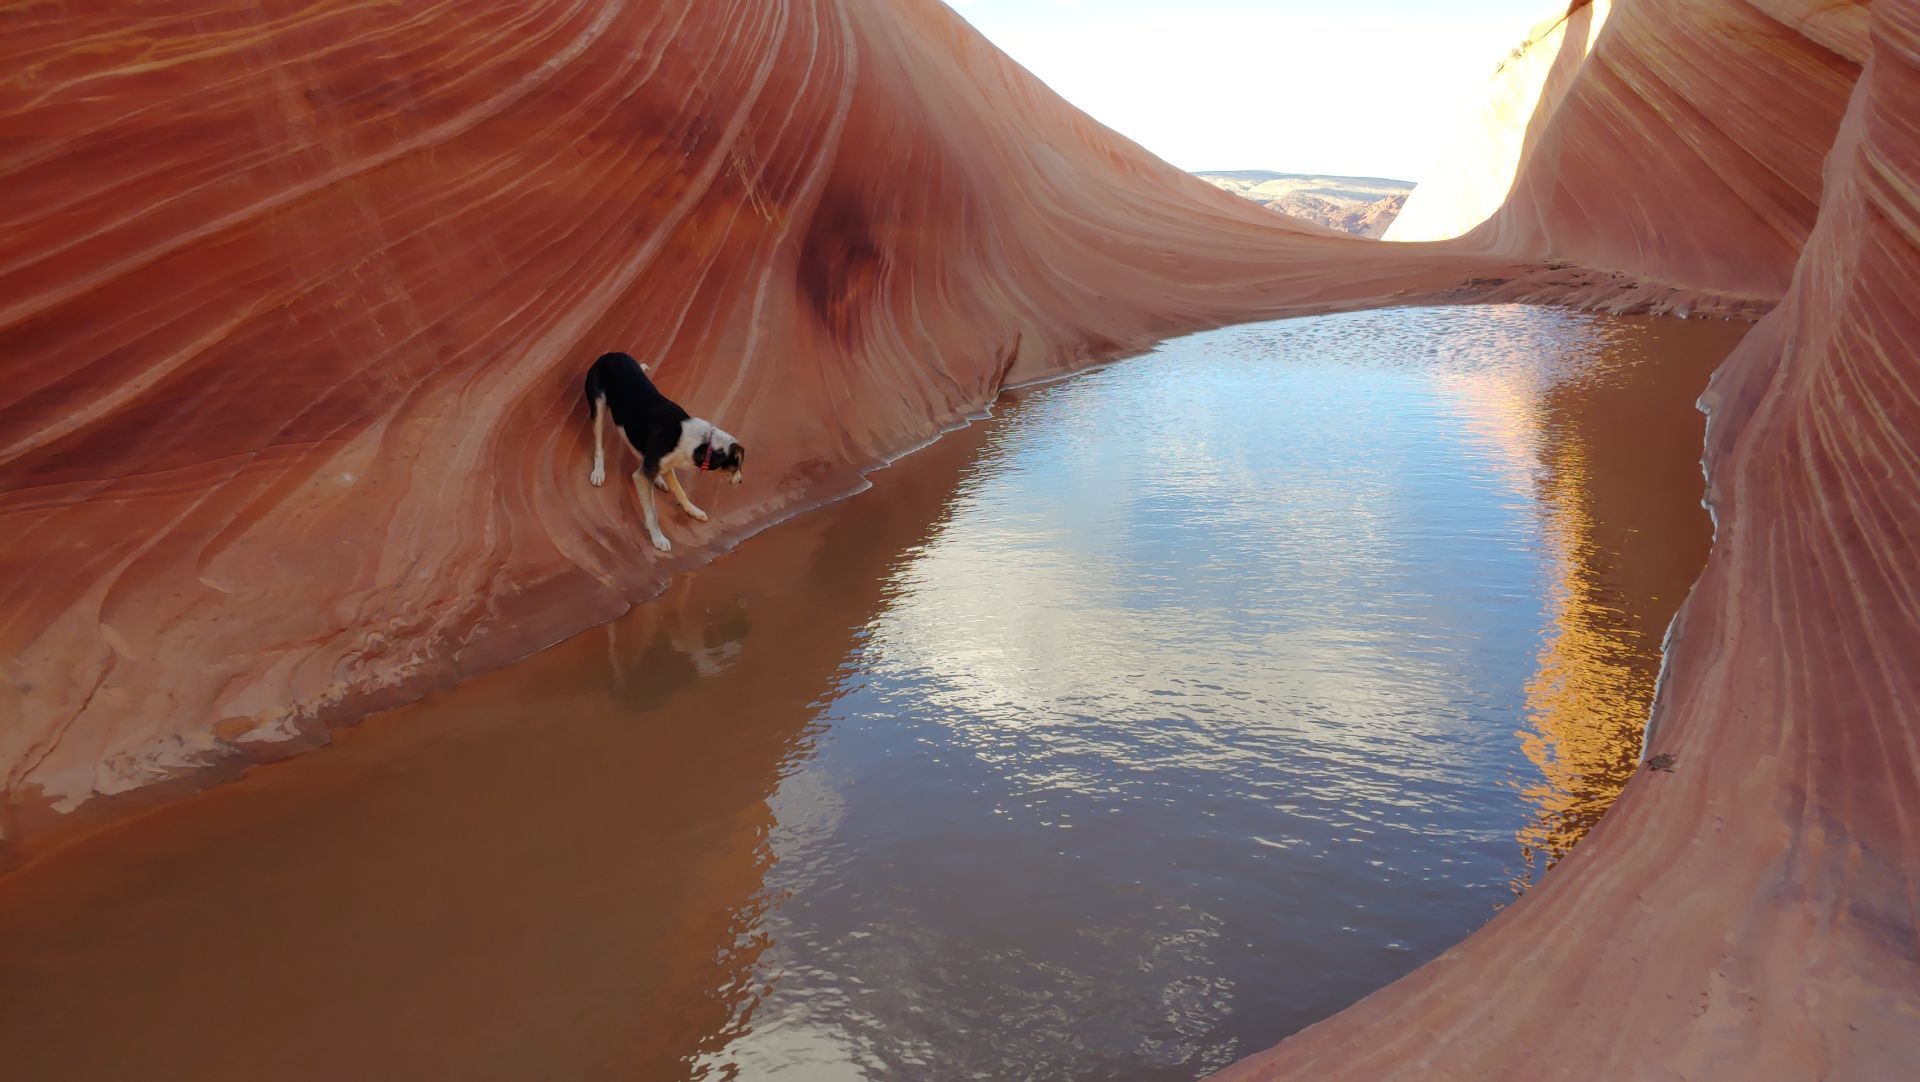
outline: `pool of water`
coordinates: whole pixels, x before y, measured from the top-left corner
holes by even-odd
[[[1666,623],[1707,552],[1693,400],[1742,327],[1502,307],[1395,310],[1245,326],[1179,339],[1148,356],[1008,397],[993,416],[876,475],[874,490],[766,533],[618,623],[343,734],[341,741],[100,836],[0,882],[0,1038],[17,1064],[82,1075],[335,1077],[416,1072],[459,1077],[1193,1078],[1328,1015],[1455,944],[1548,870],[1597,818],[1634,768]]]

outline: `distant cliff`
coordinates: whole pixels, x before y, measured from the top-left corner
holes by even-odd
[[[1229,191],[1291,217],[1307,221],[1335,230],[1365,237],[1381,237],[1399,213],[1415,186],[1412,182],[1378,178],[1283,173],[1260,170],[1199,172],[1195,175],[1224,190]]]

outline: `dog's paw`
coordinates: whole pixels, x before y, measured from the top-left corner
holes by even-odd
[[[708,514],[701,509],[690,506],[687,510],[688,515],[695,520],[703,523],[709,520]]]
[[[654,547],[660,552],[665,553],[671,551],[671,543],[662,533],[653,533],[650,539]]]
[[[596,487],[603,486],[606,476],[604,467],[596,467],[591,470],[589,478],[590,484]]]
[[[653,482],[654,486],[661,491],[670,491],[669,485],[665,477],[664,473],[655,475]]]

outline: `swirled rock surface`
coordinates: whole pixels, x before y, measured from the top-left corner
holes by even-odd
[[[1920,1058],[1920,749],[1920,667],[1912,663],[1920,617],[1920,369],[1913,346],[1920,279],[1920,3],[1876,3],[1868,58],[1826,161],[1823,202],[1785,297],[1721,367],[1708,393],[1707,467],[1717,536],[1707,567],[1670,632],[1667,669],[1646,740],[1647,763],[1589,837],[1529,895],[1461,945],[1412,975],[1220,1076],[1229,1079],[1573,1078],[1874,1079],[1909,1077]]]
[[[1660,281],[1763,298],[1777,298],[1785,288],[1822,200],[1821,168],[1868,50],[1866,3],[1795,0],[1575,0],[1567,12],[1538,26],[1493,74],[1485,108],[1450,141],[1459,154],[1432,180],[1419,186],[1386,234],[1388,240],[1432,240],[1461,236],[1464,247],[1562,259]]]
[[[1350,243],[1209,188],[1073,111],[939,4],[823,1],[550,2],[460,9],[325,2],[214,7],[198,3],[28,5],[2,13],[0,239],[0,712],[7,843],[323,740],[326,727],[537,649],[613,616],[743,533],[858,486],[859,471],[925,441],[1014,381],[1074,367],[1201,325],[1399,297],[1439,296],[1519,268],[1412,250],[1356,269]],[[752,462],[745,487],[693,486],[714,520],[701,528],[670,517],[671,559],[645,548],[628,485],[588,486],[581,372],[607,348],[649,361],[666,393],[745,438]]]
[[[1483,298],[1757,313],[1783,298],[1714,382],[1708,458],[1719,531],[1709,569],[1679,620],[1649,747],[1673,769],[1642,772],[1594,834],[1520,903],[1438,962],[1235,1070],[1239,1077],[1895,1077],[1916,1047],[1916,595],[1920,484],[1913,297],[1920,296],[1920,4],[1747,0],[1619,0],[1574,8],[1512,57],[1477,141],[1499,163],[1417,191],[1394,233],[1465,236],[1446,244],[1376,244],[1297,224],[1178,172],[1073,110],[933,0],[549,0],[511,5],[71,3],[0,10],[0,810],[0,851],[12,851],[324,739],[327,728],[539,648],[614,615],[744,534],[860,485],[860,472],[926,440],[1012,382],[1065,370],[1206,325],[1356,305]],[[751,451],[745,487],[693,486],[712,523],[669,519],[670,558],[644,548],[626,487],[590,488],[579,373],[610,347],[649,360],[666,392],[741,435]]]

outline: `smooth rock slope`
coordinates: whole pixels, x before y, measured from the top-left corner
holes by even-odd
[[[1501,65],[1490,83],[1487,108],[1456,136],[1459,158],[1414,192],[1385,239],[1430,241],[1464,234],[1467,247],[1567,260],[1673,283],[1771,299],[1783,291],[1822,201],[1821,169],[1867,51],[1868,3],[1796,0],[1575,0],[1567,13],[1541,25]]]

